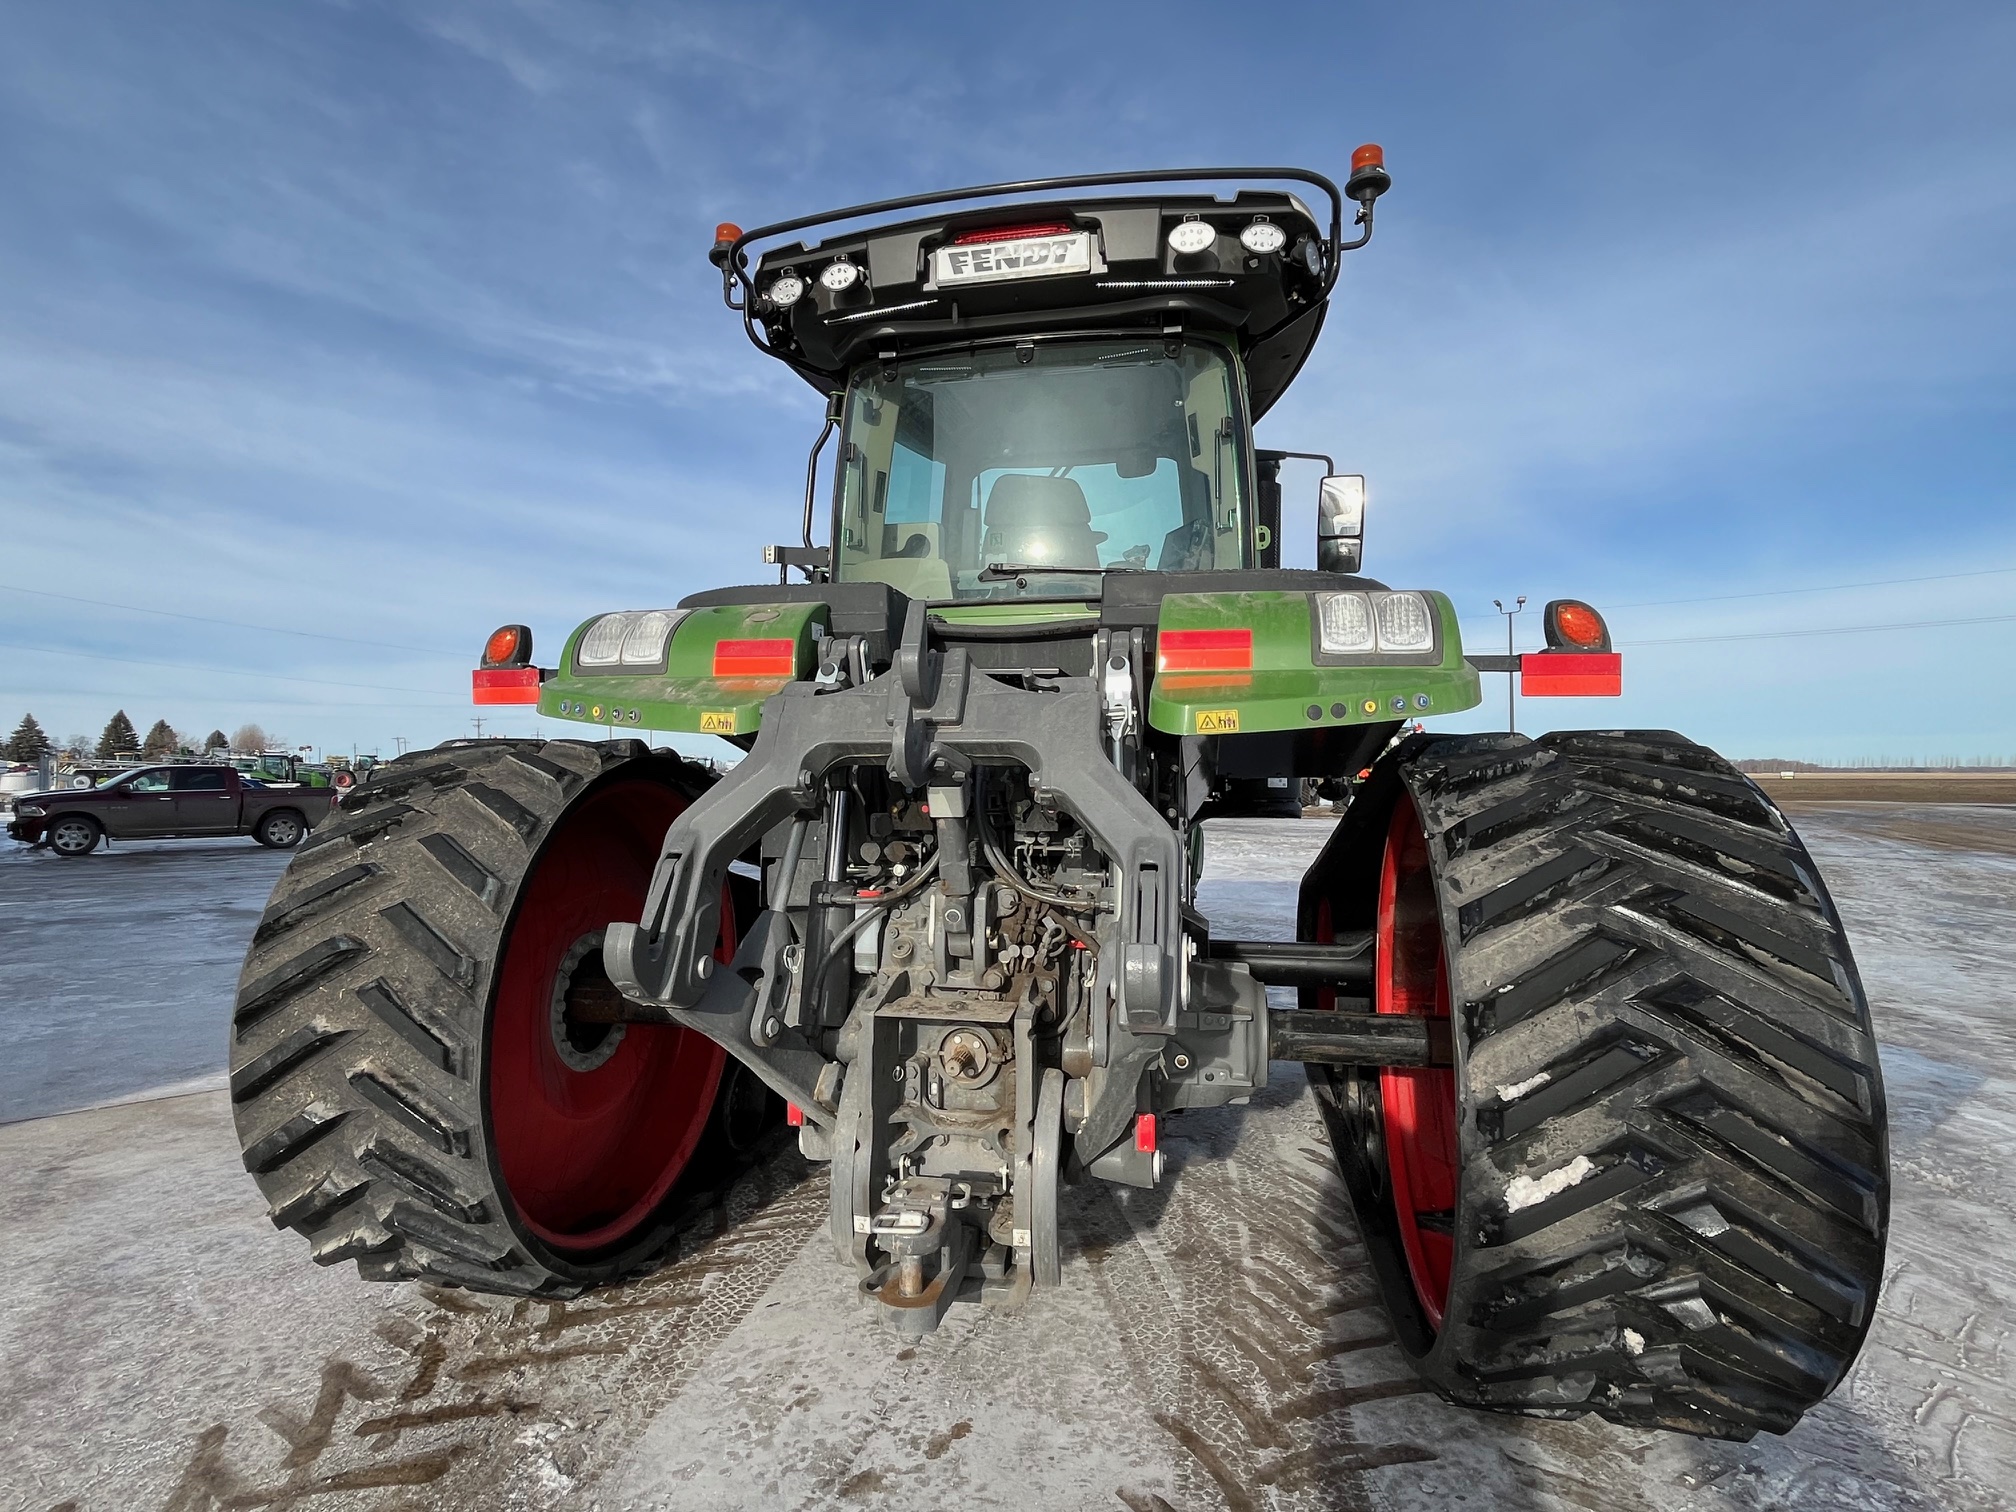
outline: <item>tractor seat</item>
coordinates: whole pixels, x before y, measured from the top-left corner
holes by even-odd
[[[981,557],[983,565],[997,563],[1087,568],[1099,567],[1098,545],[1108,539],[1105,533],[1091,529],[1089,508],[1080,484],[1066,477],[1006,473],[993,484],[986,501]]]

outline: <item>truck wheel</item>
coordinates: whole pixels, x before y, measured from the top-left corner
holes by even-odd
[[[746,1088],[731,1118],[715,1117],[726,1054],[705,1037],[671,1026],[597,1022],[594,1010],[616,1000],[599,955],[604,925],[638,918],[665,830],[713,777],[704,768],[623,742],[489,742],[401,757],[352,792],[292,860],[256,933],[236,1001],[231,1086],[245,1163],[270,1201],[273,1223],[302,1232],[321,1264],[353,1259],[369,1280],[427,1276],[487,1291],[562,1297],[648,1270],[677,1238],[681,1202],[738,1158],[709,1127],[729,1127],[746,1152],[750,1140]],[[736,945],[735,906],[724,898],[721,959]]]
[[[1374,1009],[1453,1018],[1454,1066],[1311,1073],[1397,1334],[1422,1375],[1452,1402],[1555,1417],[1594,1411],[1613,1421],[1735,1439],[1788,1430],[1842,1379],[1870,1326],[1881,1276],[1889,1205],[1884,1097],[1867,1003],[1835,910],[1810,856],[1769,798],[1715,754],[1667,732],[1566,732],[1531,741],[1516,736],[1416,737],[1382,760],[1302,886],[1301,937],[1375,930]]]
[[[92,852],[99,844],[103,834],[102,826],[94,818],[78,815],[66,815],[54,820],[45,833],[45,842],[56,855],[69,858],[82,857]]]
[[[254,837],[259,843],[270,848],[285,850],[298,846],[308,831],[303,816],[291,810],[276,810],[263,817],[255,828]]]

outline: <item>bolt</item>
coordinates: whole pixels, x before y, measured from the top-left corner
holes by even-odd
[[[766,1039],[775,1039],[781,1031],[781,1022],[775,1015],[764,1019],[763,1030]]]
[[[1172,1064],[1177,1071],[1187,1071],[1192,1065],[1191,1057],[1186,1053],[1179,1051],[1172,1056]]]
[[[697,962],[695,968],[695,974],[702,982],[710,979],[714,971],[715,961],[711,956],[702,956]]]
[[[890,952],[893,959],[902,960],[909,958],[913,950],[911,939],[903,937],[893,941],[890,947]]]

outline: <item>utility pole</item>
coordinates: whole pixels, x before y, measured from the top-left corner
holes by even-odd
[[[1494,608],[1506,619],[1507,635],[1507,658],[1514,656],[1514,616],[1523,611],[1527,596],[1521,595],[1516,598],[1515,606],[1508,611],[1501,600],[1494,599]],[[1508,706],[1508,731],[1516,734],[1516,694],[1518,674],[1516,670],[1508,670],[1507,702]]]
[[[395,755],[404,755],[408,738],[403,736],[395,735],[394,737],[395,745]]]
[[[482,737],[483,727],[485,720],[480,717],[476,717],[472,720],[478,740]]]

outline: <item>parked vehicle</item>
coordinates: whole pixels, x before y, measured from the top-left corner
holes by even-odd
[[[59,856],[78,857],[91,853],[104,838],[127,839],[191,838],[244,835],[274,849],[291,849],[331,812],[336,796],[335,790],[298,787],[275,788],[224,765],[177,764],[142,767],[95,787],[27,793],[17,798],[7,835],[26,844],[47,846]]]

